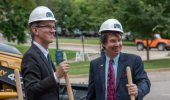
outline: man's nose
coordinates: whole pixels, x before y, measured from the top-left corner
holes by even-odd
[[[51,28],[50,32],[54,32],[55,34],[56,30],[55,28]]]

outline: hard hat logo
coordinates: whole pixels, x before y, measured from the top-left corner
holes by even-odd
[[[51,12],[47,12],[46,15],[46,17],[50,17],[54,18],[53,14]]]
[[[114,28],[117,28],[121,30],[121,26],[118,24],[114,24]]]

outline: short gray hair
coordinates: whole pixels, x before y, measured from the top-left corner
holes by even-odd
[[[37,27],[39,22],[33,22],[29,24],[30,35],[31,35],[32,40],[34,40],[34,34],[32,30],[32,28],[33,28]]]

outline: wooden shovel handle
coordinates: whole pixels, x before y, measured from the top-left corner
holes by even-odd
[[[67,88],[67,92],[69,97],[69,100],[74,100],[74,98],[72,88],[69,80],[69,76],[68,73],[65,73],[64,76]]]
[[[14,72],[15,73],[16,85],[17,90],[18,100],[23,100],[23,95],[21,83],[20,78],[20,74],[18,69],[15,69]]]
[[[129,66],[127,66],[126,71],[127,72],[128,84],[133,84],[132,79],[131,70]],[[130,95],[131,100],[135,100],[135,96],[134,95]]]

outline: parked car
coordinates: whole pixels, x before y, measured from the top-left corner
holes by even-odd
[[[154,48],[156,48],[160,51],[162,51],[170,49],[170,39],[165,39],[161,38],[160,34],[154,34],[153,39],[151,39],[148,41],[149,45],[149,49]],[[138,51],[142,51],[142,50],[146,49],[147,45],[147,44],[146,40],[139,39],[135,39],[135,43]]]

